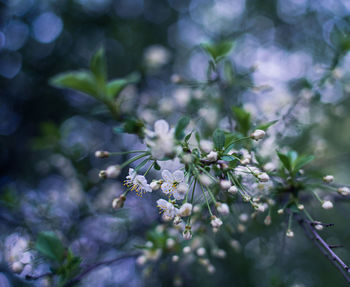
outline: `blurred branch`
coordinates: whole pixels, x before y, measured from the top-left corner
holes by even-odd
[[[348,266],[342,261],[342,259],[337,256],[332,249],[336,247],[341,247],[339,246],[329,245],[318,233],[314,227],[314,224],[299,216],[298,217],[298,221],[300,225],[304,230],[308,237],[314,241],[316,245],[321,251],[332,263],[342,274],[348,283],[350,284],[350,270]]]
[[[94,264],[86,267],[81,273],[66,283],[63,287],[68,287],[73,286],[81,281],[85,275],[86,275],[97,268],[101,267],[99,266],[109,265],[117,262],[121,260],[129,258],[138,256],[142,253],[139,252],[135,252],[137,253],[132,253],[126,254],[116,257],[116,258],[100,262]]]

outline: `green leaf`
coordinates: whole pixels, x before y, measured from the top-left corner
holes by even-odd
[[[61,264],[64,260],[65,256],[65,248],[60,239],[52,232],[41,232],[38,236],[35,245],[35,249],[43,255],[47,257],[52,260],[56,261]]]
[[[280,151],[276,151],[279,158],[285,168],[290,172],[292,172],[292,165],[290,159],[287,155],[284,154],[279,152]]]
[[[71,89],[85,93],[94,97],[98,97],[98,91],[96,86],[96,82],[93,76],[90,72],[86,71],[78,71],[74,72],[69,72],[57,75],[50,79],[50,85],[60,88],[66,88]]]
[[[213,139],[214,145],[217,151],[218,149],[219,151],[223,149],[225,145],[225,135],[223,131],[218,129],[216,129],[213,134]]]
[[[186,143],[188,142],[192,135],[192,132],[190,133],[184,137],[186,138],[184,139]]]
[[[154,169],[158,170],[162,169],[161,168],[157,162],[156,160],[154,163]]]
[[[107,85],[107,96],[110,98],[114,99],[118,97],[118,96],[125,87],[130,84],[136,83],[140,80],[140,76],[138,73],[134,73],[125,78],[111,80]]]
[[[107,94],[109,98],[116,98],[120,93],[129,83],[129,82],[124,79],[117,79],[110,81],[107,85]]]
[[[92,57],[90,63],[90,69],[99,83],[103,86],[104,84],[107,79],[107,65],[106,60],[105,53],[103,48],[99,48],[96,52]]]
[[[250,113],[246,111],[242,108],[234,106],[232,109],[233,114],[238,124],[238,131],[242,133],[242,134],[246,136],[251,127],[251,117]]]
[[[188,125],[190,121],[190,119],[188,117],[184,116],[178,122],[175,129],[175,138],[178,140],[180,140],[184,138],[184,131],[185,129]]]
[[[221,159],[228,162],[231,161],[238,160],[234,157],[229,155],[225,155],[221,157]]]
[[[256,129],[258,129],[262,130],[267,131],[267,129],[279,121],[277,120],[273,120],[275,121],[266,122],[268,123],[261,124],[256,127]]]
[[[224,42],[216,43],[203,43],[199,45],[211,56],[211,57],[216,63],[226,56],[232,49],[234,44],[234,42],[232,41],[222,41]]]
[[[296,161],[295,164],[294,170],[297,171],[310,162],[314,159],[314,156],[312,155],[302,155],[304,156],[299,156]]]

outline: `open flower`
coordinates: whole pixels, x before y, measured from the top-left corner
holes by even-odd
[[[180,200],[184,198],[188,190],[188,186],[184,181],[184,172],[180,170],[178,170],[173,173],[167,170],[162,171],[162,176],[164,180],[164,181],[161,186],[162,192],[168,195],[173,195],[176,200]]]
[[[161,213],[163,213],[163,216],[168,217],[166,218],[170,219],[174,218],[177,212],[177,210],[172,203],[167,201],[163,199],[159,199],[158,201],[157,199],[157,206],[160,210]]]
[[[138,196],[142,196],[145,192],[152,192],[152,189],[148,183],[145,177],[141,175],[138,175],[134,169],[130,168],[129,170],[129,174],[124,182],[124,186],[125,185],[133,191],[137,191],[136,192]]]
[[[151,149],[151,153],[154,159],[161,159],[172,154],[174,151],[174,130],[170,128],[168,123],[164,120],[157,120],[154,125],[154,131],[146,130],[146,134],[147,138],[146,138],[145,142]]]

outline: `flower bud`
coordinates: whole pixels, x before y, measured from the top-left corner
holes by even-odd
[[[262,173],[258,175],[259,180],[262,182],[267,182],[269,179],[269,177],[267,173]]]
[[[330,175],[327,175],[323,177],[323,181],[327,183],[332,183],[334,180],[334,176]]]
[[[206,252],[205,248],[201,247],[199,248],[198,248],[196,252],[198,256],[202,257],[203,256],[207,253]]]
[[[201,140],[200,143],[200,149],[207,153],[208,153],[212,150],[213,146],[213,143],[211,141],[207,140]]]
[[[108,158],[110,154],[108,151],[96,151],[95,153],[95,157],[98,158]]]
[[[173,255],[172,258],[172,262],[176,263],[177,262],[179,261],[179,256],[177,255]]]
[[[350,195],[350,189],[347,187],[341,187],[337,189],[337,192],[343,196],[347,196]]]
[[[264,220],[264,224],[268,226],[269,225],[271,224],[271,216],[269,215],[267,216],[266,216]]]
[[[186,225],[185,228],[184,232],[183,233],[183,238],[186,240],[190,240],[192,237],[191,227],[190,225]]]
[[[288,229],[286,233],[286,236],[290,238],[294,237],[294,232],[290,229]]]
[[[298,204],[297,207],[299,210],[304,210],[304,205],[302,204]]]
[[[199,177],[199,179],[200,183],[204,185],[205,186],[207,186],[211,185],[212,181],[210,177],[204,174],[201,174]]]
[[[160,181],[152,181],[150,184],[151,189],[154,190],[158,190],[161,186]]]
[[[238,191],[237,187],[233,185],[228,189],[228,192],[232,194],[236,194]]]
[[[279,215],[283,214],[284,213],[284,209],[278,209],[277,212]]]
[[[106,174],[107,178],[114,178],[118,177],[118,174],[119,176],[121,170],[119,166],[117,165],[112,165],[114,166],[109,166],[106,170]]]
[[[333,203],[330,201],[327,200],[323,202],[322,207],[322,208],[327,209],[332,209],[333,207]]]
[[[219,228],[223,223],[221,219],[216,217],[217,216],[212,216],[211,219],[211,224],[213,228]]]
[[[108,178],[107,177],[106,171],[105,170],[101,170],[99,173],[99,178],[104,179]]]
[[[12,271],[15,273],[21,273],[23,269],[23,264],[19,261],[17,261],[13,263],[11,267]]]
[[[265,134],[265,131],[258,129],[256,130],[249,136],[253,139],[257,141],[263,138],[264,138]]]
[[[213,162],[217,161],[218,157],[218,153],[214,151],[209,151],[211,152],[207,155],[206,159],[212,162]]]
[[[119,196],[120,197],[114,199],[112,202],[112,207],[115,209],[119,209],[123,207],[124,205],[124,203],[126,199],[125,195],[123,195]]]
[[[217,210],[220,214],[225,215],[226,215],[230,213],[229,208],[229,207],[226,203],[222,203],[218,202],[216,204]]]
[[[228,180],[221,180],[220,183],[220,187],[224,190],[228,190],[232,185],[230,181]]]

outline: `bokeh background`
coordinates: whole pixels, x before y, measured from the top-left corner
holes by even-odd
[[[149,124],[163,116],[173,123],[184,113],[191,115],[197,112],[186,107],[192,97],[198,97],[187,88],[179,88],[169,80],[174,73],[204,82],[209,59],[199,46],[200,42],[234,39],[235,47],[230,56],[238,79],[247,74],[246,81],[260,88],[248,89],[237,88],[228,102],[239,101],[255,116],[267,120],[283,118],[283,124],[276,127],[275,141],[265,141],[265,149],[267,154],[280,145],[292,148],[300,152],[314,154],[317,159],[307,168],[317,176],[331,172],[340,184],[349,184],[350,100],[348,41],[350,4],[347,0],[280,0],[276,1],[236,0],[0,0],[0,286],[45,286],[45,281],[25,282],[21,279],[26,274],[39,274],[49,271],[44,260],[35,260],[35,269],[30,263],[35,255],[30,252],[30,243],[41,230],[54,230],[88,264],[113,256],[137,244],[143,244],[148,230],[160,221],[152,199],[128,198],[125,209],[116,212],[111,209],[111,200],[123,191],[122,183],[114,180],[100,181],[97,171],[122,158],[102,161],[94,158],[95,149],[124,150],[131,145],[136,148],[142,146],[136,136],[116,134],[112,129],[119,124],[105,113],[94,99],[80,93],[55,89],[49,85],[49,79],[58,73],[87,67],[91,55],[102,45],[106,50],[109,78],[123,77],[138,70],[142,80],[123,91],[123,109],[134,112]],[[223,259],[214,259],[216,273],[208,274],[199,263],[174,265],[169,260],[161,259],[145,272],[132,258],[93,271],[81,282],[81,286],[170,286],[181,283],[185,286],[347,286],[344,279],[297,226],[295,239],[284,242],[283,223],[269,227],[248,221],[246,232],[236,235],[241,245],[234,249],[226,241],[219,242],[228,255]],[[312,205],[313,216],[336,225],[323,233],[329,242],[346,247],[336,251],[350,264],[349,204],[340,199],[333,210],[326,211]],[[208,120],[208,125],[216,125],[221,119],[210,103],[206,106],[199,106],[198,115]],[[25,266],[21,277],[14,275],[9,268],[11,256],[24,256],[21,260]]]

